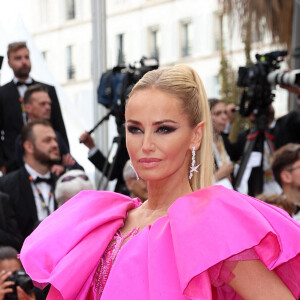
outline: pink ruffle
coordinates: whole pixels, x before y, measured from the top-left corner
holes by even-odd
[[[218,186],[213,186],[192,193],[176,200],[169,209],[167,215],[156,220],[152,225],[145,228],[124,245],[120,251],[112,268],[100,300],[129,299],[142,300],[180,300],[193,299],[236,300],[241,298],[225,283],[233,276],[231,272],[237,261],[259,258],[270,270],[274,270],[291,291],[296,298],[300,297],[300,226],[283,211],[258,200]],[[122,226],[128,210],[137,206],[131,200],[118,194],[106,192],[90,192],[80,194],[70,202],[70,206],[56,212],[44,221],[32,235],[26,240],[21,253],[21,259],[27,272],[36,281],[44,283],[49,282],[54,286],[51,290],[48,299],[86,299],[97,264],[107,246],[118,228]],[[87,299],[94,299],[90,293]]]
[[[127,214],[127,211],[136,207],[142,203],[137,200],[113,192],[83,191],[67,202],[42,222],[38,227],[25,241],[21,250],[20,257],[24,268],[38,287],[43,288],[50,283],[51,287],[47,299],[59,300],[60,299],[85,299],[90,287],[95,270],[98,264],[99,260],[107,245],[117,230],[124,225],[124,220]]]
[[[291,291],[297,299],[300,295],[300,271],[299,267],[300,259],[300,224],[289,217],[287,213],[282,210],[251,197],[224,188],[220,186],[207,188],[178,199],[175,205],[171,207],[169,212],[172,231],[172,234],[179,237],[173,238],[175,251],[182,259],[189,254],[193,259],[193,264],[185,260],[177,259],[181,281],[181,286],[186,296],[210,299],[212,293],[216,296],[212,299],[224,300],[239,299],[235,292],[226,285],[216,286],[211,290],[199,287],[199,282],[209,280],[211,285],[216,276],[210,277],[212,268],[220,267],[226,261],[225,265],[239,258],[244,260],[253,250],[256,255],[270,270],[274,270]],[[200,237],[196,237],[195,231],[188,237],[193,240],[197,238],[198,244],[194,243],[187,247],[185,243],[178,244],[179,240],[183,241],[183,232],[191,232],[189,228],[200,228]],[[186,222],[183,228],[176,225],[180,223],[184,225],[184,220],[182,216],[191,214],[196,217]],[[222,281],[227,282],[230,276],[230,272]],[[176,223],[172,221],[172,215],[176,216]],[[216,268],[212,274],[215,275]],[[204,200],[199,202],[199,198]],[[178,215],[180,210],[182,214]]]

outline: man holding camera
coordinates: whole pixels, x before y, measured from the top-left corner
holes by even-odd
[[[41,290],[34,287],[30,278],[24,271],[19,259],[17,257],[18,252],[13,248],[9,246],[0,246],[0,300],[8,300],[12,299],[25,300],[42,300],[46,299],[46,297]]]

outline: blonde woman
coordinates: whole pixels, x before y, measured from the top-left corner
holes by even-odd
[[[26,241],[21,252],[21,260],[27,272],[41,287],[51,284],[48,299],[56,299],[149,300],[223,299],[288,300],[300,297],[300,226],[288,217],[265,203],[220,186],[212,186],[213,168],[212,135],[210,113],[204,88],[197,73],[185,64],[149,72],[136,84],[129,97],[126,108],[126,142],[129,155],[137,176],[147,181],[149,198],[144,203],[116,193],[101,191],[82,192],[70,200],[44,221]]]

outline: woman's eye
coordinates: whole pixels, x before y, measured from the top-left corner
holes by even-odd
[[[167,126],[161,126],[163,127],[159,127],[156,131],[158,133],[167,134],[172,132],[176,130],[176,128]]]
[[[127,128],[128,132],[133,133],[140,133],[141,131],[138,127],[134,126],[128,126]]]

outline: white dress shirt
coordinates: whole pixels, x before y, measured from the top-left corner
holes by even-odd
[[[50,179],[51,175],[50,171],[43,175],[40,174],[33,169],[27,164],[25,162],[25,167],[30,176],[34,179],[30,182],[34,197],[37,210],[38,220],[40,221],[44,219],[48,216],[47,208],[43,208],[41,199],[38,193],[38,189],[39,189],[42,195],[45,202],[45,204],[49,209],[50,214],[54,211],[55,207],[55,203],[53,194],[53,190],[50,198],[49,196],[51,191],[51,187],[48,183],[44,182],[34,183],[34,180],[38,177]]]

